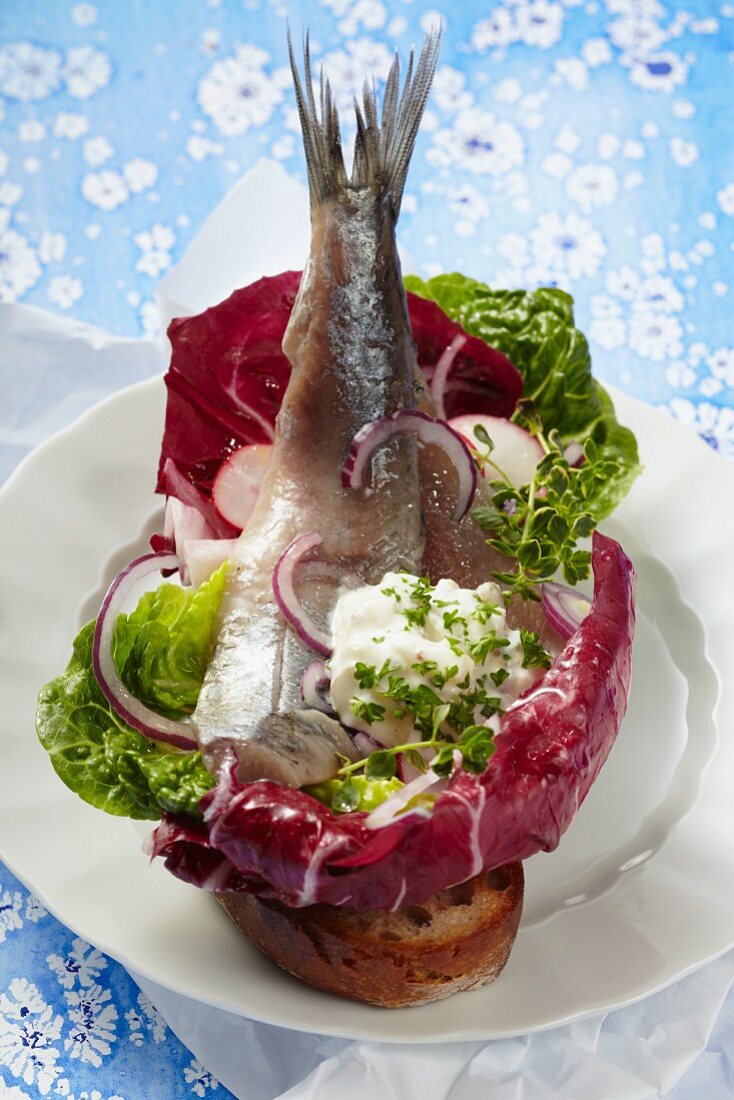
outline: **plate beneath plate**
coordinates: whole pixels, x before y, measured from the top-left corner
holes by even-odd
[[[419,1008],[388,1011],[354,1004],[311,990],[271,965],[240,936],[211,898],[170,877],[159,862],[150,866],[140,851],[141,825],[105,816],[82,802],[59,782],[32,729],[37,688],[63,669],[80,616],[122,563],[143,547],[157,511],[151,493],[163,418],[164,390],[159,378],[114,395],[29,456],[0,495],[0,526],[5,544],[0,572],[3,612],[0,628],[0,663],[6,683],[0,785],[0,856],[65,924],[138,974],[184,995],[249,1017],[304,1031],[396,1042],[484,1039],[524,1033],[629,1003],[676,979],[733,945],[734,819],[734,744],[716,735],[733,720],[734,686],[721,673],[734,667],[728,564],[732,542],[720,517],[734,514],[733,469],[667,415],[615,393],[619,417],[637,433],[646,472],[605,530],[621,540],[639,571],[638,628],[630,709],[613,753],[557,852],[526,861],[526,906],[519,935],[508,966],[494,986]]]

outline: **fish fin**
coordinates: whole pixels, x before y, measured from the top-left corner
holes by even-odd
[[[311,205],[316,205],[328,198],[342,196],[351,188],[370,188],[390,197],[397,219],[410,161],[436,67],[441,41],[441,29],[428,32],[416,66],[412,49],[401,92],[399,57],[395,55],[386,81],[381,120],[378,112],[375,85],[365,81],[361,101],[354,100],[357,128],[351,179],[345,169],[338,117],[329,82],[321,69],[318,111],[313,89],[309,38],[307,34],[304,45],[304,74],[302,82],[295,58],[291,38],[288,32],[288,50],[305,150]]]

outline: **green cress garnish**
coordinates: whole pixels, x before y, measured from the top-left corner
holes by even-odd
[[[584,445],[584,461],[579,467],[572,467],[565,458],[557,433],[543,434],[531,402],[523,402],[521,412],[523,424],[539,441],[545,452],[530,483],[518,488],[504,478],[490,480],[493,495],[491,505],[474,509],[472,516],[491,536],[488,540],[489,546],[518,563],[515,570],[496,571],[491,574],[504,588],[508,597],[518,595],[525,599],[539,600],[537,586],[561,570],[566,581],[572,586],[589,575],[591,557],[588,551],[577,549],[578,541],[590,536],[597,522],[588,505],[597,493],[599,485],[614,476],[616,458],[600,456],[596,444],[589,438]],[[477,454],[483,463],[482,439],[478,438]]]

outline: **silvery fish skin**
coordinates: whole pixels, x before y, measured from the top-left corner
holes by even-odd
[[[436,63],[439,36],[429,34],[413,76],[412,61],[400,97],[397,58],[387,82],[381,127],[377,122],[374,92],[364,90],[351,181],[346,178],[339,141],[338,122],[328,86],[322,79],[320,120],[314,103],[307,46],[305,92],[291,56],[309,173],[312,232],[310,255],[283,345],[293,370],[278,417],[269,468],[255,510],[233,553],[218,638],[193,719],[206,764],[215,771],[229,746],[235,748],[241,780],[270,778],[295,787],[322,781],[338,771],[337,753],[355,760],[358,755],[347,732],[334,718],[304,707],[299,691],[302,674],[315,655],[286,623],[273,599],[272,574],[281,552],[297,537],[316,530],[324,540],[319,554],[354,569],[370,584],[392,569],[418,571],[425,551],[416,441],[398,435],[375,457],[369,487],[359,491],[342,487],[341,470],[357,431],[371,421],[420,404],[425,394],[417,367],[395,239],[395,228],[409,159]],[[303,592],[314,617],[326,622],[337,594],[336,585],[312,582]]]

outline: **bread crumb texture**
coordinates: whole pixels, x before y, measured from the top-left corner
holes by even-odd
[[[295,909],[245,894],[216,894],[217,900],[249,940],[278,965],[314,987],[358,1001],[385,1007],[405,1007],[435,1001],[460,991],[476,988],[494,980],[506,964],[516,935],[522,910],[524,883],[522,864],[518,862],[478,875],[465,882],[440,891],[423,903],[395,911],[355,909],[318,905]]]

